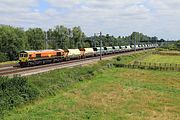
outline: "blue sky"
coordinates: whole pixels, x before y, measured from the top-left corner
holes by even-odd
[[[49,3],[45,0],[40,0],[39,3],[37,10],[38,8],[40,12],[44,12],[45,11],[49,8],[50,8],[50,7]]]
[[[94,32],[102,31],[102,33],[106,34],[108,33],[117,36],[129,35],[134,31],[138,31],[151,36],[158,36],[159,38],[172,39],[180,39],[180,28],[179,30],[180,22],[180,0],[1,0],[0,5],[0,24],[4,24],[11,25],[19,27],[24,27],[26,30],[30,27],[40,27],[47,31],[48,28],[52,28],[56,25],[64,25],[70,28],[76,26],[80,26],[87,36],[93,35]]]

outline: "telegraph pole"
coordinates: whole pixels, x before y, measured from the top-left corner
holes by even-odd
[[[100,60],[102,60],[102,32],[98,33],[94,33],[94,37],[96,37],[96,34],[99,34],[100,40]],[[95,46],[96,48],[96,43]]]
[[[136,40],[137,38],[135,34],[134,45],[134,50],[136,53]]]
[[[149,38],[148,40],[148,48],[149,46]]]
[[[48,42],[47,31],[45,33],[45,49],[48,49]]]
[[[159,39],[156,39],[156,45],[157,45],[157,40]],[[157,48],[159,46],[155,46]]]
[[[136,39],[135,42],[134,49],[136,53]]]
[[[96,33],[94,33],[94,41],[93,46],[96,47]]]
[[[94,33],[94,38],[96,38],[96,34],[99,34],[99,37],[100,37],[100,60],[102,60],[102,32],[99,33]],[[95,47],[96,47],[96,44],[95,44]],[[96,43],[96,42],[95,43]]]
[[[100,32],[100,60],[102,60],[102,32]]]
[[[141,40],[141,38],[139,33],[138,45],[138,48],[141,42],[140,38]]]

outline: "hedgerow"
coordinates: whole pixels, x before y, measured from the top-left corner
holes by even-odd
[[[6,110],[10,110],[15,107],[26,102],[34,100],[39,95],[39,91],[33,86],[29,83],[28,83],[26,78],[17,77],[13,78],[4,77],[0,77],[0,114],[1,118]]]

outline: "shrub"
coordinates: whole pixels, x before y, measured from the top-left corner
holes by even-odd
[[[28,83],[26,78],[15,77],[15,78],[0,77],[0,109],[0,115],[2,115],[5,110],[9,110],[16,106],[26,102],[34,100],[39,94],[38,90],[34,87]]]
[[[8,56],[6,55],[8,54],[2,53],[0,51],[0,62],[4,62],[9,60]]]
[[[119,55],[116,59],[117,61],[121,61],[121,57]]]
[[[156,48],[156,51],[163,51],[167,49],[161,48]]]

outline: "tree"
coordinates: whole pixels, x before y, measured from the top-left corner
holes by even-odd
[[[158,37],[155,36],[151,38],[151,41],[152,43],[156,43],[158,41]]]
[[[84,34],[79,26],[78,27],[74,27],[72,30],[72,39],[74,42],[74,46],[72,47],[78,48],[82,48],[84,43],[85,38],[85,34]]]
[[[17,59],[18,53],[19,51],[24,49],[29,47],[28,46],[28,45],[25,33],[23,29],[21,28],[15,28],[10,26],[2,25],[0,27],[0,52],[5,53],[9,58],[11,60]]]
[[[56,26],[53,32],[53,34],[55,41],[55,47],[57,48],[66,49],[70,47],[70,34],[71,34],[68,28],[67,28],[63,26]]]
[[[48,48],[53,48],[51,49],[55,48],[55,39],[53,35],[53,30],[51,29],[50,28],[47,32],[47,38],[48,42],[47,40]]]
[[[30,50],[31,49],[32,50],[36,50],[45,49],[45,35],[44,31],[40,28],[31,28],[27,30],[26,33],[27,38]]]
[[[175,43],[176,50],[179,50],[180,52],[180,40],[179,40],[176,42]]]

